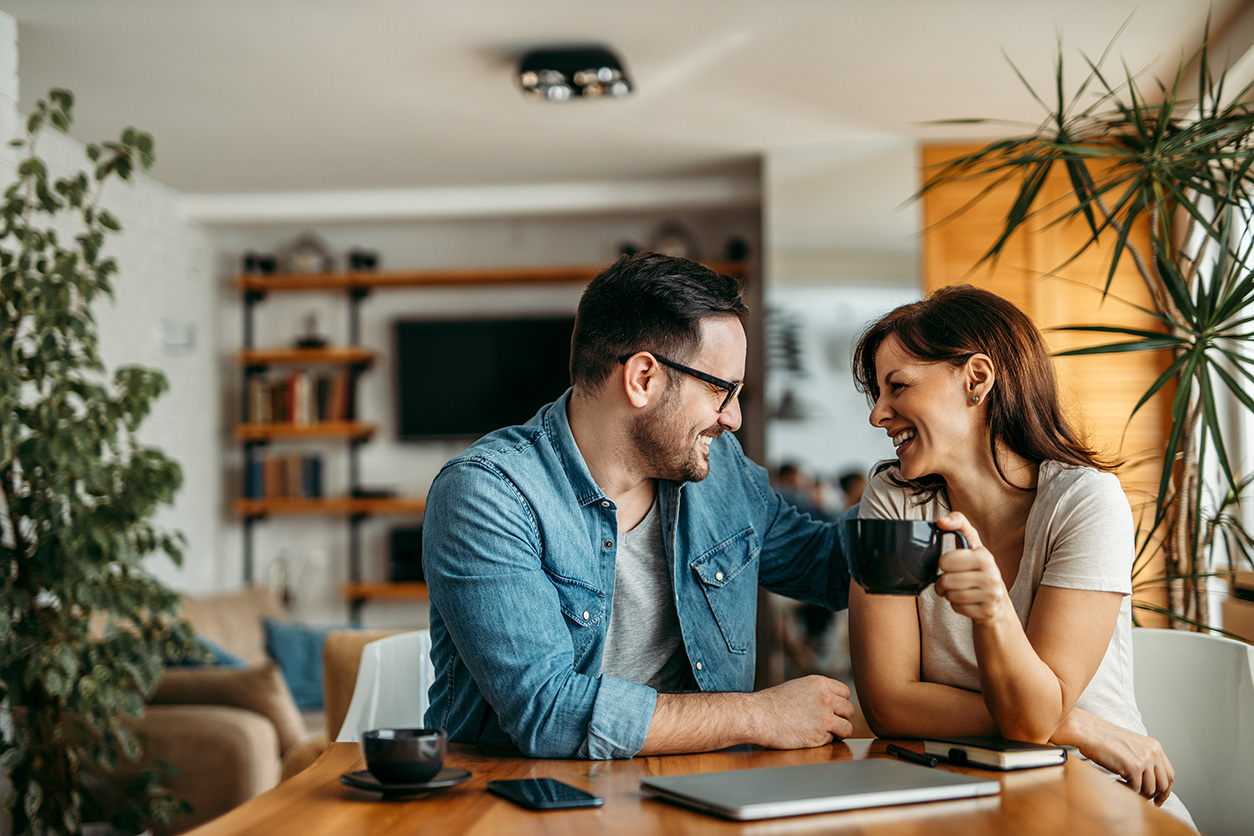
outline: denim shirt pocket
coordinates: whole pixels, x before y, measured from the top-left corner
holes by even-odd
[[[575,664],[577,669],[598,633],[598,627],[605,617],[606,601],[602,593],[583,582],[547,572],[558,596],[560,609],[567,621],[575,657]]]
[[[755,622],[761,540],[753,528],[748,528],[723,541],[694,560],[691,565],[697,576],[711,612],[723,635],[730,652],[744,655],[753,645],[756,627]]]

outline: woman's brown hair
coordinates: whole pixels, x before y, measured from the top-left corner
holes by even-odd
[[[990,433],[990,446],[998,473],[1007,481],[997,454],[998,441],[1026,460],[1036,463],[1051,460],[1112,471],[1118,463],[1104,461],[1079,438],[1060,407],[1052,362],[1039,331],[1027,316],[1010,302],[990,292],[966,284],[940,288],[921,301],[898,307],[865,329],[854,350],[853,371],[857,387],[874,404],[881,395],[875,362],[878,349],[889,336],[895,336],[905,351],[919,360],[963,365],[971,356],[982,353],[990,357],[996,370],[996,384],[986,397],[986,412]],[[916,492],[933,495],[945,485],[940,477],[928,476],[908,482]]]

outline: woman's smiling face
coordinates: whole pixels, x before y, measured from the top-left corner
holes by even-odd
[[[902,477],[916,479],[933,474],[948,478],[959,468],[970,464],[979,446],[987,444],[985,430],[982,439],[977,417],[981,411],[972,403],[963,366],[921,360],[907,353],[895,335],[889,335],[875,353],[875,367],[879,393],[869,418],[870,423],[887,431],[901,463]]]

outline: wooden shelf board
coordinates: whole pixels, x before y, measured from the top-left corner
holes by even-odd
[[[466,286],[500,284],[586,283],[609,265],[564,266],[405,271],[352,272],[319,274],[244,274],[236,277],[236,285],[239,290],[270,292],[322,290],[376,289],[433,286]],[[744,275],[749,262],[707,261],[703,263],[719,272]]]
[[[362,365],[372,363],[376,356],[374,351],[357,346],[343,346],[315,349],[288,348],[244,349],[237,352],[237,363],[242,366],[301,365]]]
[[[240,516],[256,516],[298,514],[350,515],[355,514],[378,515],[420,515],[425,509],[425,498],[416,497],[361,498],[355,497],[323,497],[319,498],[244,498],[236,500],[235,509]]]
[[[342,585],[343,597],[348,600],[389,599],[401,599],[428,598],[427,584],[420,582],[381,582],[379,583],[349,583]]]
[[[302,424],[286,423],[271,423],[267,424],[245,423],[236,426],[235,435],[238,440],[259,441],[277,439],[355,438],[360,439],[371,438],[377,429],[374,425],[353,421],[319,422]]]

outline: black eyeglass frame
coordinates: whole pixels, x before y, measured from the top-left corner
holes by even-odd
[[[647,352],[662,364],[723,390],[727,393],[717,411],[721,414],[734,403],[739,396],[743,387],[743,382],[734,383],[695,369],[671,360],[653,352]],[[617,362],[625,364],[635,353],[620,356]]]

